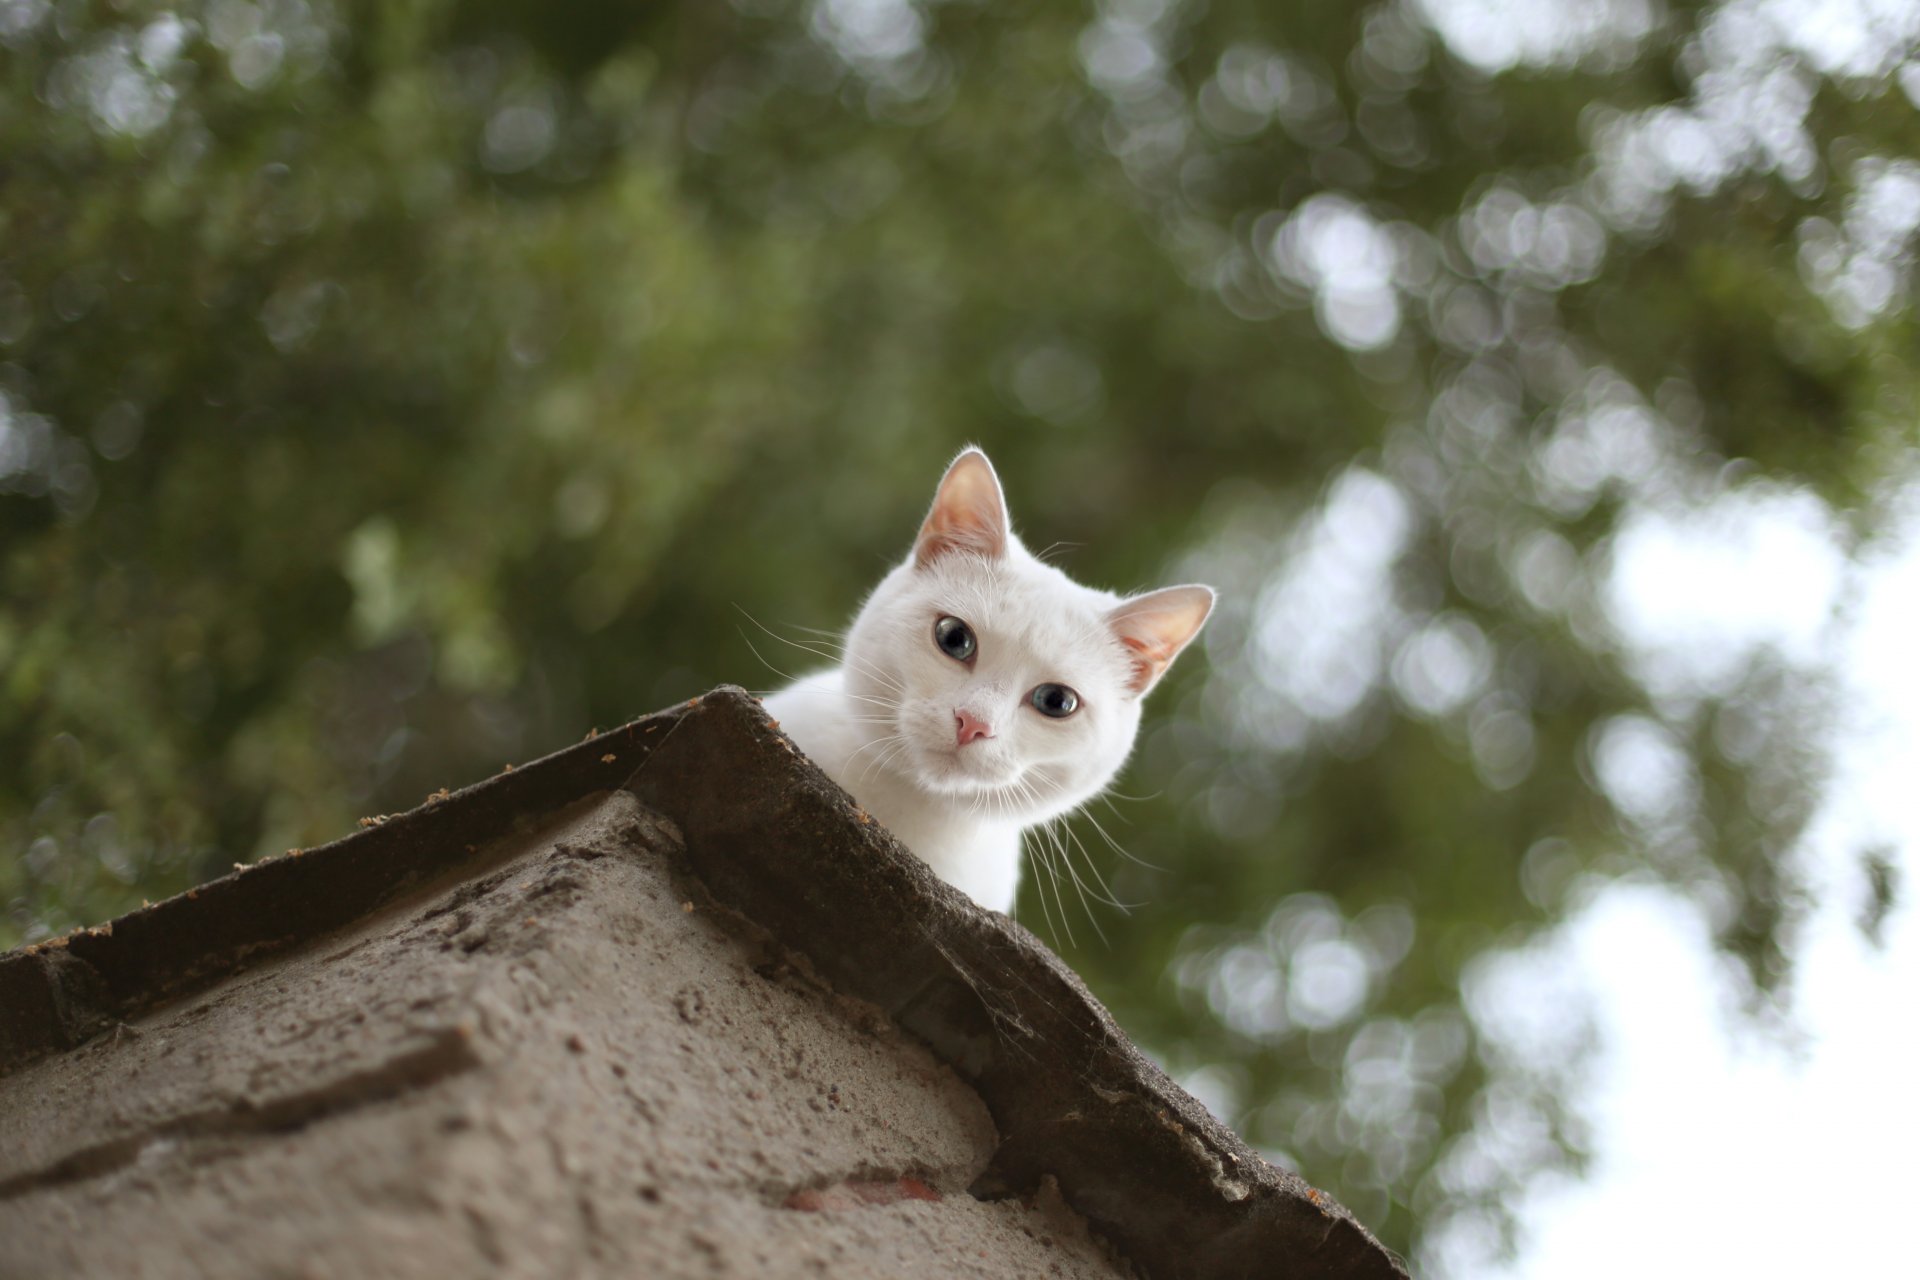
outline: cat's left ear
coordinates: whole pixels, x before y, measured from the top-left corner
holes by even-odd
[[[1154,686],[1181,650],[1193,639],[1212,610],[1217,595],[1212,588],[1201,585],[1182,585],[1159,590],[1122,601],[1107,617],[1110,628],[1133,657],[1134,671],[1129,687],[1132,692],[1143,695]]]
[[[960,454],[943,476],[933,505],[916,540],[914,555],[916,564],[923,567],[942,556],[955,551],[966,551],[992,560],[1005,557],[1008,543],[1008,520],[1002,491],[994,470],[981,449],[971,447]]]

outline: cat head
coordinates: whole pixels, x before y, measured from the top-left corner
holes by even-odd
[[[1215,597],[1208,586],[1176,586],[1128,598],[1081,585],[1029,553],[1011,530],[998,478],[983,452],[969,448],[949,466],[909,557],[878,585],[849,632],[845,668],[847,687],[899,742],[886,767],[920,787],[1024,824],[1068,810],[1099,792],[1123,764],[1135,738],[1142,700],[1204,623]]]

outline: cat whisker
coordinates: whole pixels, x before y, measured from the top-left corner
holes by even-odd
[[[868,764],[862,771],[859,781],[863,786],[873,774],[885,768],[895,753],[890,752],[877,757]]]
[[[859,746],[847,757],[850,761],[863,752],[883,743],[891,743],[901,741],[905,735],[896,732],[892,734],[884,735],[870,739]]]
[[[1087,866],[1089,875],[1098,888],[1095,899],[1115,908],[1124,914],[1128,914],[1142,904],[1121,902],[1113,893],[1109,884],[1098,868],[1093,858],[1070,825],[1066,830],[1073,844],[1078,850]]]
[[[899,680],[875,665],[871,661],[857,657],[851,653],[846,645],[835,642],[820,642],[831,649],[832,653],[787,639],[787,642],[831,661],[836,657],[842,664],[859,671],[892,692],[904,696],[905,691]]]
[[[779,637],[786,643],[806,649],[821,656],[828,656],[829,652],[833,654],[844,654],[847,650],[847,645],[832,633],[808,628],[795,627],[796,630],[811,631],[820,638],[809,641],[796,641],[786,637]]]
[[[848,766],[862,754],[879,746],[903,743],[904,739],[904,734],[895,733],[874,738],[863,743],[847,756],[844,763]]]
[[[876,706],[890,713],[897,712],[901,705],[898,701],[843,691],[844,696]],[[776,674],[792,682],[796,678],[777,667],[762,655],[745,632],[741,631],[742,638],[760,661]],[[891,723],[891,716],[887,717],[857,718],[869,723]],[[779,691],[751,691],[763,700]]]
[[[1048,854],[1045,863],[1061,928],[1070,947],[1077,947],[1077,940],[1072,927],[1070,914],[1065,906],[1057,840],[1053,832],[1047,832],[1048,839],[1056,845]]]
[[[897,680],[876,668],[872,664],[854,659],[847,653],[844,645],[834,643],[833,647],[839,653],[828,652],[819,647],[784,636],[770,628],[736,604],[739,612],[769,637],[804,651],[829,662],[839,661],[856,664],[863,673],[897,693],[905,693]],[[858,697],[863,696],[848,692],[848,696]]]
[[[1049,935],[1057,941],[1060,931],[1054,920],[1052,911],[1047,900],[1045,880],[1036,877],[1036,895],[1038,896]],[[1043,849],[1036,846],[1032,851],[1036,866],[1048,870]]]
[[[1089,898],[1087,886],[1074,865],[1070,841],[1073,839],[1071,829],[1067,826],[1068,816],[1063,815],[1050,826],[1050,832],[1059,852],[1059,859],[1076,891],[1083,913],[1093,928],[1102,945],[1110,945]],[[1099,895],[1093,894],[1094,901],[1099,901]],[[1062,902],[1063,916],[1067,911]]]
[[[737,628],[750,650],[759,661],[776,675],[790,683],[797,678],[776,666],[761,653],[744,630]]]
[[[1075,550],[1083,546],[1083,543],[1067,541],[1056,541],[1036,554],[1035,558],[1044,562],[1050,562],[1055,553]]]
[[[899,681],[864,659],[857,658],[850,653],[842,653],[842,660],[845,665],[866,675],[885,689],[904,698],[906,692]]]
[[[1076,814],[1085,816],[1106,843],[1118,853],[1139,865],[1158,872],[1165,869],[1135,856],[1116,841],[1087,809],[1086,804],[1082,804],[1063,816],[1061,820],[1069,820]],[[1074,842],[1086,859],[1090,873],[1105,893],[1104,901],[1125,912],[1144,904],[1124,904],[1118,901],[1077,836],[1073,836]],[[1052,785],[1055,779],[1048,765],[1038,765],[1028,772],[1030,778]],[[1025,788],[1037,804],[1040,799],[1036,788],[1029,786]]]
[[[1062,850],[1062,858],[1088,921],[1092,924],[1103,945],[1107,945],[1107,939],[1090,902],[1087,887],[1074,865],[1070,850],[1063,845]],[[1063,828],[1068,838],[1072,839],[1071,828]],[[1099,900],[1096,893],[1094,899]]]
[[[1108,846],[1117,853],[1140,866],[1151,870],[1164,873],[1167,869],[1135,855],[1121,845],[1090,812],[1083,807],[1080,812],[1084,815]]]
[[[997,791],[985,791],[974,794],[970,810],[977,815],[984,811],[989,818],[998,819],[1005,816],[1005,801]]]
[[[1061,930],[1065,931],[1069,946],[1076,945],[1061,893],[1058,868],[1054,859],[1059,846],[1052,822],[1031,828],[1047,843],[1036,844],[1034,851],[1039,856],[1039,864],[1046,873],[1046,879],[1039,883],[1038,890],[1042,905],[1057,946]],[[1046,892],[1051,883],[1055,901],[1060,909],[1060,925],[1055,928],[1053,912],[1046,904]]]
[[[891,742],[889,748],[878,755],[863,769],[860,779],[862,784],[875,772],[883,769],[895,759],[906,751],[909,744],[904,735],[897,735],[893,738],[876,740],[880,742]]]

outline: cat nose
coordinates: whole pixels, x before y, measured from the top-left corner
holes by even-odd
[[[967,711],[955,709],[956,727],[956,745],[962,747],[976,740],[989,738],[993,736],[988,724]]]

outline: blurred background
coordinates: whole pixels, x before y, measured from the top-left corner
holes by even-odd
[[[1030,876],[1019,909],[1178,1078],[1261,1149],[1334,1193],[1428,1276],[1615,1274],[1653,1258],[1741,1275],[1840,1274],[1889,1259],[1817,1213],[1798,1226],[1749,1188],[1804,1179],[1866,1224],[1896,1220],[1894,1160],[1920,1137],[1914,1090],[1893,1078],[1920,985],[1920,931],[1910,905],[1920,752],[1920,523],[1913,259],[1920,200],[1920,7],[1897,0],[1424,0],[1291,4],[1219,0],[736,0],[725,3],[0,0],[0,946],[101,920],[262,855],[313,843],[724,681],[770,689],[811,658],[758,632],[838,627],[909,542],[943,465],[969,440],[990,450],[1025,538],[1083,581],[1123,590],[1199,578],[1225,592],[1204,644],[1158,692],[1122,792],[1076,825],[1078,881]]]

